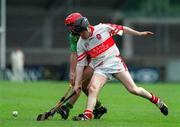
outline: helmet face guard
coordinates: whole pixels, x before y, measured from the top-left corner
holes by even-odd
[[[77,28],[73,30],[78,33],[80,32],[84,32],[82,31],[87,30],[87,28],[79,27],[81,28]]]
[[[87,30],[88,26],[90,25],[88,19],[85,17],[81,17],[83,18],[80,18],[75,21],[73,27],[74,25],[74,31],[77,32],[81,32],[85,30]]]

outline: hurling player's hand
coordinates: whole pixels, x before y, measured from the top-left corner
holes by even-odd
[[[73,90],[74,91],[78,94],[81,90],[81,86],[77,85],[74,85]]]
[[[154,35],[154,33],[149,31],[142,31],[144,32],[140,32],[140,36],[150,36]]]

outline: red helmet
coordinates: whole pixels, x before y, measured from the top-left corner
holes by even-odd
[[[72,24],[78,19],[84,17],[79,13],[71,13],[73,14],[68,15],[65,20],[65,25],[69,25]]]

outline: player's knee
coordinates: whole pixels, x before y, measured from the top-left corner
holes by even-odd
[[[91,84],[89,88],[88,89],[89,94],[92,94],[97,92],[97,89],[95,85]]]

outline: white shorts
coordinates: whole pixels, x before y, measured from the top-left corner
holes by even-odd
[[[117,57],[113,57],[108,59],[107,60],[100,63],[98,67],[97,65],[94,69],[94,73],[96,73],[104,76],[108,78],[108,79],[112,79],[113,77],[112,75],[116,73],[122,72],[123,71],[127,71],[128,69],[122,58],[119,56],[115,56]]]

